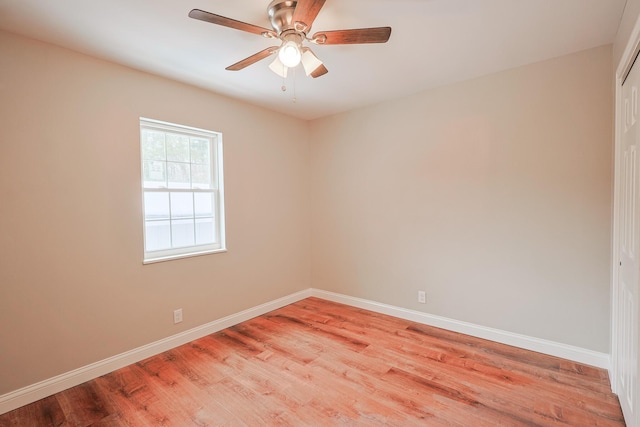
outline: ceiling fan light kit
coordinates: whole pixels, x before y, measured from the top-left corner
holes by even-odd
[[[228,18],[198,9],[191,10],[189,17],[203,21],[259,35],[269,39],[277,39],[281,40],[281,45],[269,47],[226,68],[231,71],[238,71],[278,52],[275,59],[269,66],[272,71],[282,77],[286,79],[288,68],[296,68],[301,62],[306,75],[316,78],[328,73],[327,69],[310,48],[302,46],[305,40],[317,45],[340,44],[386,43],[391,35],[391,27],[382,27],[327,31],[315,33],[312,37],[307,37],[314,21],[324,4],[326,0],[274,0],[268,5],[267,12],[273,29],[269,29]]]
[[[296,67],[300,63],[302,54],[301,50],[302,48],[302,42],[303,38],[300,33],[294,32],[290,32],[280,37],[283,42],[278,51],[278,56],[281,62],[287,67],[291,68]]]

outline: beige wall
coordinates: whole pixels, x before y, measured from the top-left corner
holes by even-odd
[[[609,352],[609,292],[612,130],[612,49],[607,46],[499,73],[390,102],[314,121],[312,125],[312,286],[478,324],[604,352]],[[427,305],[417,304],[417,290],[427,291]]]
[[[308,127],[307,123],[187,86],[38,42],[0,32],[0,395],[25,386],[242,310],[309,287],[308,186]],[[228,252],[143,266],[138,120],[140,116],[223,132],[224,147]],[[184,323],[172,324],[172,310],[181,307],[184,311]]]

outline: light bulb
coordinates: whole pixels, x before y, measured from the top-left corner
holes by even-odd
[[[278,56],[281,62],[287,67],[291,68],[296,67],[300,63],[301,57],[301,53],[299,48],[297,44],[293,41],[287,41],[280,47],[279,51]]]

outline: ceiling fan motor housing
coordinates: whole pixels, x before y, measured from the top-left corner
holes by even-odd
[[[273,29],[280,35],[286,31],[290,31],[303,32],[296,28],[293,21],[293,15],[297,4],[297,0],[273,0],[268,7],[268,13]],[[308,28],[304,30],[308,31]]]

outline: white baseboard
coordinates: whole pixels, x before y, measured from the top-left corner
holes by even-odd
[[[307,289],[225,317],[166,338],[108,358],[37,383],[0,396],[0,415],[59,392],[114,371],[189,342],[232,326],[311,296],[311,290]]]
[[[486,327],[363,299],[316,289],[310,288],[214,321],[166,338],[108,358],[0,396],[0,415],[59,392],[171,349],[306,298],[312,296],[380,313],[485,339],[579,362],[610,370],[610,355],[581,348]]]
[[[491,328],[412,310],[359,298],[311,288],[311,295],[320,298],[408,320],[469,335],[480,338],[574,361],[605,369],[610,370],[610,355],[578,347],[501,330]]]

